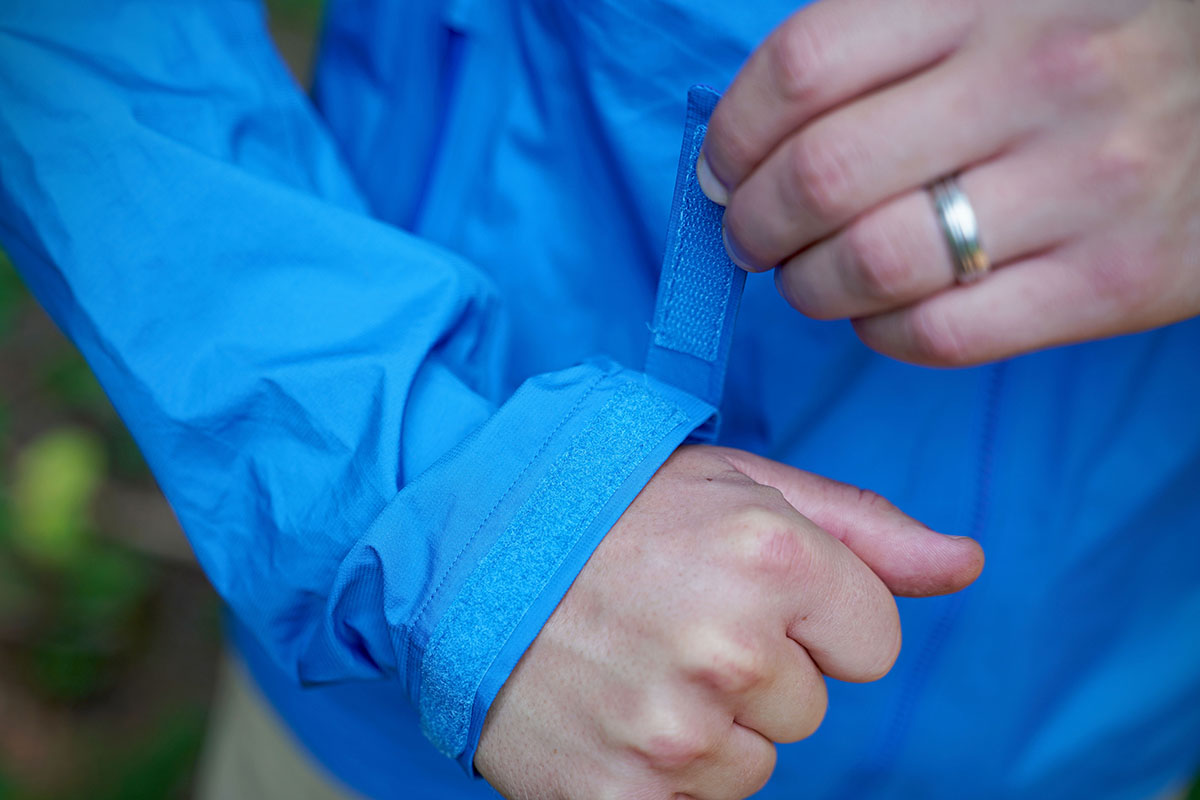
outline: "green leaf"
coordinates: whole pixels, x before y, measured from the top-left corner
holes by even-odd
[[[83,554],[92,532],[91,504],[104,474],[104,455],[102,445],[95,435],[84,429],[66,427],[53,430],[33,442],[17,457],[12,495],[13,503],[12,541],[16,548],[33,562],[45,566],[64,566]]]

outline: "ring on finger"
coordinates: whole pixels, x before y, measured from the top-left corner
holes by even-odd
[[[976,216],[972,207],[955,176],[947,176],[931,184],[928,189],[950,252],[954,268],[956,281],[961,284],[971,283],[981,278],[991,270],[991,262],[981,244]]]

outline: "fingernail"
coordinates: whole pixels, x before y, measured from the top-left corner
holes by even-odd
[[[726,226],[722,223],[722,237],[725,248],[730,259],[740,268],[748,272],[759,272],[758,268],[753,265],[740,249],[736,242],[730,235]]]
[[[724,186],[716,177],[712,171],[702,151],[696,164],[696,175],[699,186],[705,195],[713,202],[722,206],[728,205],[728,193]]]

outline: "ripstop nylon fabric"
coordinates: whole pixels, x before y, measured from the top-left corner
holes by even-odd
[[[604,534],[657,468],[686,437],[739,447],[878,492],[939,531],[979,535],[989,556],[984,578],[960,596],[900,604],[906,647],[891,675],[875,685],[830,685],[830,712],[816,736],[784,748],[762,798],[958,800],[965,785],[978,797],[1144,800],[1194,771],[1200,728],[1200,421],[1197,320],[1142,334],[1033,354],[996,367],[939,372],[899,364],[866,350],[848,324],[809,321],[785,305],[766,276],[747,278],[732,336],[737,291],[729,292],[718,352],[729,340],[723,393],[700,316],[659,317],[655,303],[679,164],[680,96],[688,85],[726,86],[752,49],[798,5],[794,0],[603,0],[328,0],[312,98],[296,86],[271,46],[260,6],[247,0],[13,0],[0,5],[0,241],[42,304],[80,348],[138,441],[211,580],[228,604],[230,630],[257,683],[313,757],[367,797],[492,798],[489,787],[466,776],[489,703]],[[623,443],[586,450],[591,491],[616,490],[568,540],[560,566],[521,579],[544,587],[510,633],[489,629],[480,650],[432,660],[448,687],[492,657],[470,700],[466,745],[452,762],[421,735],[420,694],[427,647],[465,587],[535,493],[549,509],[573,495],[548,475],[618,393],[647,391],[642,424],[613,426]],[[638,430],[664,430],[677,411],[685,417],[629,468]],[[453,738],[460,737],[465,684],[451,688]]]

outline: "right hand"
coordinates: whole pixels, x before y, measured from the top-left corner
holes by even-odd
[[[774,768],[775,744],[807,738],[820,725],[827,704],[823,675],[847,681],[872,681],[885,675],[899,653],[901,628],[892,594],[923,596],[955,591],[971,583],[982,569],[982,551],[974,541],[935,534],[875,495],[736,450],[703,446],[682,448],[664,464],[601,543],[497,697],[485,722],[475,764],[492,785],[512,800],[555,798],[628,798],[643,800],[744,798],[763,786]]]

